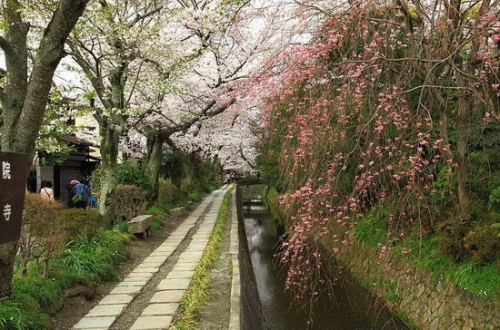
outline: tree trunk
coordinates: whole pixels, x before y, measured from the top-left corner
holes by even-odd
[[[100,165],[101,181],[101,185],[99,203],[99,212],[104,215],[109,215],[109,198],[116,187],[117,183],[117,179],[118,161],[117,163],[118,154],[119,138],[121,133],[118,126],[108,123],[104,127],[100,126],[101,138],[101,151],[102,161]]]
[[[3,124],[1,130],[1,143],[0,147],[3,152],[16,152],[28,154],[28,160],[34,153],[36,142],[46,107],[54,73],[61,59],[65,56],[64,45],[67,37],[84,11],[89,0],[61,0],[55,8],[50,22],[45,30],[32,66],[32,71],[28,80],[28,57],[27,36],[29,29],[29,24],[22,21],[22,6],[15,0],[6,2],[2,5],[4,21],[9,25],[4,28],[5,36],[0,45],[5,55],[7,71],[6,85],[0,94]],[[11,296],[11,283],[13,274],[14,260],[17,250],[17,242],[0,244],[0,297]]]
[[[125,73],[128,64],[124,61],[120,66],[116,67],[109,78],[111,85],[111,105],[114,109],[108,109],[112,114],[108,117],[102,117],[98,120],[100,129],[101,143],[101,153],[102,161],[100,166],[101,170],[101,186],[99,208],[101,214],[110,216],[110,207],[109,198],[116,188],[117,182],[119,144],[120,137],[125,130],[124,117],[121,112],[124,105],[124,90],[127,78]]]
[[[17,241],[6,243],[0,245],[0,297],[10,297],[11,293],[11,283],[13,275],[14,263],[15,256],[17,251]]]
[[[146,163],[145,164],[148,175],[150,180],[153,185],[153,192],[152,201],[156,203],[158,196],[159,185],[158,185],[160,169],[162,160],[162,154],[163,141],[160,134],[157,132],[151,134],[147,134],[147,152],[145,156]]]
[[[456,121],[457,135],[456,149],[454,161],[457,165],[457,189],[459,201],[459,209],[461,221],[467,224],[470,220],[470,213],[471,207],[470,194],[467,185],[467,180],[469,176],[469,170],[467,162],[468,152],[468,144],[470,133],[470,121],[473,115],[474,103],[471,91],[468,90],[469,86],[468,81],[459,76],[457,79],[458,85],[465,89],[459,93],[458,113]]]

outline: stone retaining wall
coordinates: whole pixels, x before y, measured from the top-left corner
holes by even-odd
[[[240,305],[241,309],[240,330],[263,330],[263,321],[262,310],[256,281],[250,257],[250,253],[248,249],[248,243],[245,230],[243,215],[244,214],[241,201],[241,191],[237,187],[236,192],[236,203],[238,210],[238,219],[239,255],[241,291],[241,298]]]
[[[380,260],[378,252],[373,247],[360,243],[353,243],[352,245],[339,247],[338,258],[364,286],[371,290],[378,296],[387,301],[394,311],[403,316],[419,328],[432,330],[443,329],[451,330],[494,329],[500,329],[500,306],[486,301],[480,297],[459,289],[454,283],[448,283],[429,272],[418,268],[402,256],[388,255]]]
[[[325,251],[332,251],[336,247],[339,252],[331,258],[337,258],[365,288],[369,290],[386,302],[388,306],[417,328],[425,330],[489,330],[500,329],[500,306],[486,301],[480,297],[459,288],[453,283],[446,282],[433,273],[419,268],[403,256],[398,256],[388,253],[384,258],[379,258],[379,251],[372,247],[362,243],[356,242],[346,246],[339,242],[334,244],[330,240],[322,242],[319,240]],[[265,196],[274,216],[282,217],[273,196]],[[338,232],[344,232],[345,228],[340,228]],[[317,240],[317,236],[312,239]]]
[[[419,268],[403,256],[387,254],[384,258],[379,258],[379,252],[374,247],[355,241],[346,246],[341,243],[341,238],[336,244],[331,241],[319,240],[315,236],[313,239],[320,243],[325,251],[334,251],[335,247],[339,252],[330,258],[337,258],[365,288],[386,302],[388,306],[417,329],[430,330],[489,330],[500,329],[500,305],[485,301],[481,296],[475,295],[459,288],[453,283],[447,282],[430,272]],[[282,217],[272,196],[265,196],[274,216]],[[339,228],[339,232],[345,232],[345,228]]]

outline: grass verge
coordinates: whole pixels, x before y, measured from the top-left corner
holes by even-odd
[[[221,253],[221,243],[223,242],[224,234],[227,229],[226,221],[230,213],[232,193],[235,187],[233,184],[227,191],[224,197],[214,228],[212,232],[207,246],[196,269],[187,291],[182,298],[175,320],[168,330],[189,330],[198,328],[198,324],[197,317],[201,308],[208,298],[208,293],[210,289],[210,278],[209,273],[211,268],[219,258]]]

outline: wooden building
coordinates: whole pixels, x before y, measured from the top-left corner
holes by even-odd
[[[42,180],[52,181],[55,198],[67,204],[69,192],[66,188],[70,181],[75,179],[81,182],[89,184],[92,173],[100,163],[100,158],[90,155],[97,147],[94,143],[87,140],[82,139],[72,135],[68,135],[64,137],[73,149],[65,160],[60,164],[52,166],[48,166],[44,165],[44,158],[51,156],[49,155],[40,155],[35,169],[28,180],[28,190],[32,192],[38,192],[40,188],[40,184]]]

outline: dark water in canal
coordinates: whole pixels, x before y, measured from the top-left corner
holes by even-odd
[[[298,330],[302,329],[337,330],[410,330],[400,319],[389,311],[376,306],[376,299],[346,275],[337,286],[333,287],[333,301],[323,301],[313,308],[313,322],[308,328],[309,310],[290,308],[292,298],[290,293],[284,290],[285,270],[282,265],[273,258],[276,251],[279,234],[268,214],[263,213],[262,205],[243,205],[245,226],[251,259],[257,283],[264,319],[264,330]]]

